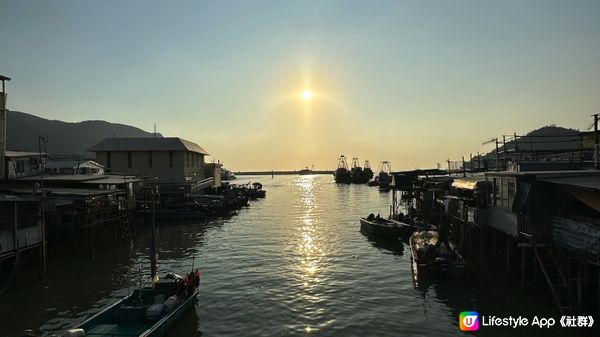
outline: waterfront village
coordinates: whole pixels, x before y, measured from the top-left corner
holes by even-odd
[[[551,143],[565,145],[549,147],[549,136],[513,135],[493,139],[494,150],[434,168],[399,172],[391,170],[389,163],[383,161],[375,175],[368,164],[362,169],[356,159],[350,168],[344,156],[340,158],[337,170],[319,173],[333,174],[336,182],[368,184],[392,193],[389,215],[366,216],[371,210],[365,209],[361,228],[366,235],[394,240],[402,239],[411,245],[415,273],[460,267],[470,273],[489,268],[513,275],[526,296],[529,288],[543,288],[556,304],[556,311],[565,314],[598,314],[600,306],[600,166],[598,159],[599,138],[597,129],[573,134],[554,134]],[[106,138],[90,148],[93,158],[70,158],[47,154],[44,150],[44,139],[40,137],[40,151],[26,152],[6,148],[6,109],[2,108],[0,143],[0,262],[5,266],[15,266],[8,282],[18,282],[23,259],[28,256],[40,257],[27,261],[39,268],[40,279],[46,278],[46,260],[66,249],[93,256],[100,247],[129,239],[155,219],[167,220],[202,219],[224,215],[248,205],[249,200],[266,196],[260,183],[236,185],[224,181],[232,174],[223,170],[222,164],[204,162],[208,153],[201,145],[176,137]],[[456,256],[435,255],[433,259],[420,252],[423,247],[440,249],[441,235],[434,233],[446,227],[447,254],[452,253]],[[312,174],[307,167],[298,174]],[[415,287],[419,286],[420,278],[415,276]],[[4,83],[10,79],[2,76],[4,98]]]

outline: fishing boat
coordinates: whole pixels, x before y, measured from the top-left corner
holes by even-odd
[[[334,178],[336,183],[340,183],[349,184],[352,182],[352,175],[348,167],[346,159],[344,155],[341,155],[339,159],[338,160],[338,167],[334,173],[333,172]]]
[[[388,161],[382,161],[380,164],[379,173],[377,179],[378,184],[380,192],[381,191],[390,191],[391,189],[390,183],[392,182],[391,167],[391,163]]]
[[[120,300],[79,324],[65,332],[62,336],[122,336],[155,337],[165,335],[185,313],[191,309],[195,304],[199,290],[200,274],[197,269],[183,277],[170,273],[166,275],[164,279],[159,280],[153,285],[134,290],[132,294]]]
[[[396,241],[401,236],[402,232],[402,227],[391,221],[371,214],[366,218],[360,218],[361,228],[361,232],[370,238],[377,240],[387,240]]]
[[[365,160],[364,164],[363,173],[366,182],[368,182],[373,178],[374,174],[371,168],[369,160]]]
[[[421,275],[425,275],[438,273],[451,274],[462,274],[466,266],[466,262],[456,249],[455,243],[448,241],[449,251],[445,243],[435,247],[440,233],[436,230],[424,230],[413,233],[409,240],[410,247],[411,251],[413,276],[416,283]]]

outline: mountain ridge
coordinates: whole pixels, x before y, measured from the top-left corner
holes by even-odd
[[[120,123],[114,123],[102,120],[88,120],[77,122],[69,122],[46,119],[29,113],[10,110],[7,114],[7,150],[15,150],[36,152],[39,150],[38,135],[49,136],[46,145],[46,153],[84,155],[89,154],[88,149],[104,139],[114,137],[154,137],[154,133],[148,132],[136,127]],[[157,133],[156,137],[163,137],[160,133]]]

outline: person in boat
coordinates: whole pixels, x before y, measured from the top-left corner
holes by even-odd
[[[453,252],[453,250],[450,245],[448,239],[449,241],[449,232],[450,228],[449,224],[445,221],[444,222],[443,220],[438,229],[438,239],[436,243],[432,248],[433,251],[438,250],[441,246],[443,244],[445,245],[447,252]]]
[[[381,217],[379,213],[378,213],[376,217],[376,219],[379,219],[377,220],[381,219]]]
[[[367,218],[367,220],[372,221],[375,217],[373,213],[370,213]]]

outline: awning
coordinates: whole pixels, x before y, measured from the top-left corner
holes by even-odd
[[[564,190],[572,194],[576,198],[590,207],[600,212],[600,176],[581,176],[577,177],[565,177],[541,179],[537,181],[557,185]]]

